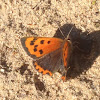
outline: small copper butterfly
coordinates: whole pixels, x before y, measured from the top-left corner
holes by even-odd
[[[71,52],[72,46],[72,45],[71,41],[67,38],[66,37],[63,41],[62,39],[53,37],[54,38],[46,37],[25,37],[21,39],[21,42],[23,47],[27,53],[27,54],[33,58],[33,64],[36,70],[39,70],[37,71],[43,74],[43,75],[48,74],[51,76],[52,76],[52,74],[56,71],[60,71],[62,74],[62,79],[65,80],[66,78],[66,74],[69,60]]]

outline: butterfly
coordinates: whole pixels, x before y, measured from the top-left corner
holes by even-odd
[[[59,38],[51,37],[23,37],[22,39],[21,37],[21,42],[23,47],[27,53],[27,54],[33,58],[33,64],[36,70],[44,75],[47,74],[51,76],[52,76],[54,72],[59,71],[62,73],[62,80],[66,81],[66,75],[68,67],[70,57],[72,48],[72,44],[70,39],[66,38],[63,40]]]

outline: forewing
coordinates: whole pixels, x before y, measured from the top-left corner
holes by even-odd
[[[22,46],[23,46],[28,55],[35,59],[39,58],[52,52],[60,48],[63,42],[63,40],[61,39],[55,38],[41,37],[26,37],[25,39],[25,37],[21,39]]]

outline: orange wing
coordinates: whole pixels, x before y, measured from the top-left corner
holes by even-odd
[[[70,46],[72,46],[70,42],[69,41],[65,41],[63,48],[63,55],[64,67],[66,68],[68,65],[69,60],[71,52],[72,47]]]
[[[22,44],[24,48],[28,54],[29,55],[35,59],[41,57],[54,51],[58,49],[59,47],[60,49],[63,42],[63,40],[61,39],[55,38],[41,37],[26,37],[25,39],[25,37],[21,39]]]

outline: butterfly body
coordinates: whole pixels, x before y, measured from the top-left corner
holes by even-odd
[[[67,67],[68,65],[71,52],[72,47],[71,42],[71,41],[67,39],[67,38],[63,40],[59,38],[55,38],[43,37],[25,37],[21,39],[22,44],[24,48],[28,55],[32,57],[33,59],[33,64],[36,70],[38,70],[39,73],[40,71],[43,75],[48,74],[49,74],[51,77],[53,73],[57,71],[60,71],[63,75],[64,76],[65,76],[67,71]],[[65,77],[62,77],[62,79],[65,79]]]

